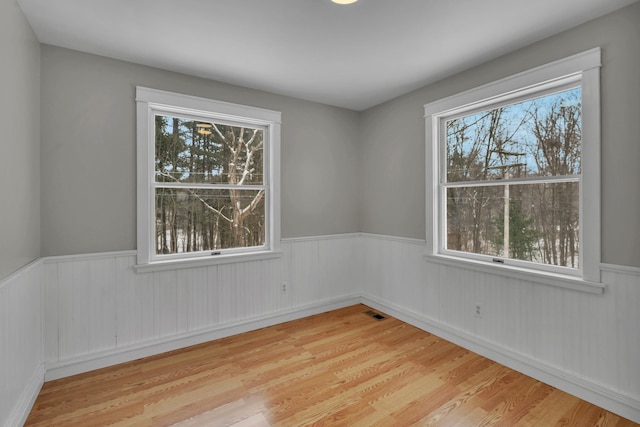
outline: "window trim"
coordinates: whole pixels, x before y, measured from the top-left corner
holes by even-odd
[[[181,266],[206,265],[269,258],[280,253],[280,158],[281,112],[176,93],[136,86],[137,120],[137,271],[149,271],[150,267],[155,266],[159,269],[174,268]],[[251,248],[234,248],[215,255],[201,252],[190,254],[177,254],[171,257],[158,257],[153,254],[155,245],[154,232],[155,205],[154,194],[155,147],[154,134],[155,114],[171,114],[189,117],[194,115],[213,120],[252,125],[265,128],[265,138],[266,142],[264,173],[265,179],[265,207],[267,219],[265,234],[265,245]]]
[[[426,162],[426,231],[427,255],[430,259],[441,258],[449,261],[453,259],[474,265],[481,265],[492,271],[509,271],[510,275],[522,273],[523,278],[530,280],[532,276],[569,279],[573,281],[577,279],[590,284],[600,283],[600,97],[599,79],[601,51],[599,47],[566,58],[543,65],[488,84],[435,101],[424,105],[425,116]],[[580,191],[580,205],[581,271],[577,274],[560,274],[542,269],[502,264],[484,261],[478,261],[466,256],[456,256],[455,252],[443,250],[442,225],[440,210],[442,205],[440,183],[441,166],[440,124],[443,119],[465,110],[469,111],[494,105],[507,97],[514,98],[532,96],[572,80],[577,81],[582,88],[582,169]],[[585,187],[590,191],[584,192]]]

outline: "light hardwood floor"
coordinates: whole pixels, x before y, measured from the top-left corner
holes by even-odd
[[[638,426],[632,422],[491,361],[391,317],[379,320],[363,313],[371,310],[362,304],[160,355],[46,383],[41,391],[27,422],[27,426],[98,426],[109,425],[132,426],[297,426],[310,425],[345,426]]]

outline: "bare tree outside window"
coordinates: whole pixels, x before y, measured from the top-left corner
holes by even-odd
[[[446,249],[573,268],[578,268],[580,240],[580,217],[579,211],[581,159],[581,88],[576,88],[452,119],[446,121],[446,175],[444,184],[446,197]]]
[[[170,254],[261,246],[265,244],[265,229],[264,129],[189,119],[165,115],[155,115],[155,254]]]

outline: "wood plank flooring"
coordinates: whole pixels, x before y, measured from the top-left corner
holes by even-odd
[[[26,426],[301,426],[307,425],[346,426],[638,426],[632,422],[491,361],[391,317],[379,320],[363,313],[371,309],[361,304],[327,313],[63,379],[45,383],[27,421]]]

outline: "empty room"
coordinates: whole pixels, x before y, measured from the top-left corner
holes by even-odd
[[[0,213],[0,426],[188,426],[413,425],[470,426],[639,425],[640,419],[640,4],[637,0],[447,0],[185,0],[0,0]]]

